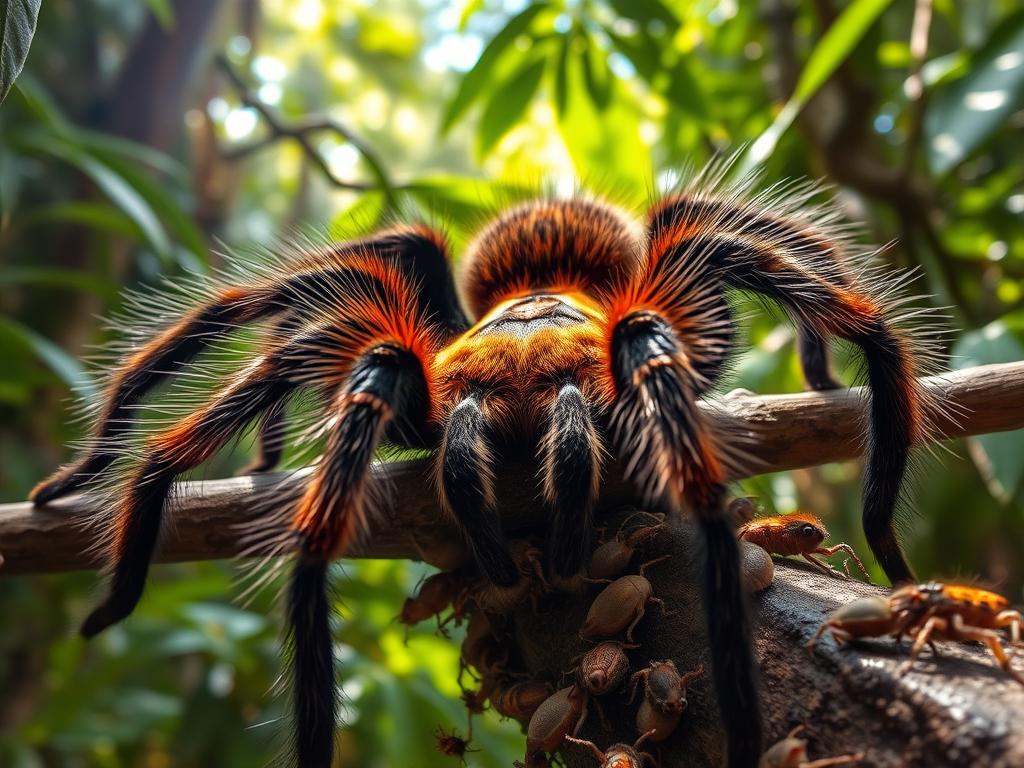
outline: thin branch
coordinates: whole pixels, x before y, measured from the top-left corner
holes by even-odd
[[[330,183],[338,188],[359,191],[381,190],[389,199],[393,198],[394,188],[383,162],[374,149],[346,124],[331,116],[309,116],[296,121],[287,121],[253,92],[242,77],[224,56],[218,56],[216,62],[238,94],[242,103],[256,111],[267,124],[269,133],[266,137],[247,144],[225,148],[220,152],[226,160],[233,161],[247,157],[283,139],[294,140],[313,164],[317,166]],[[333,172],[328,163],[312,143],[311,136],[325,131],[334,133],[355,148],[365,160],[376,180],[375,185],[342,179]]]
[[[911,68],[904,87],[904,92],[908,100],[908,127],[903,169],[904,177],[909,177],[913,170],[914,162],[923,132],[925,105],[925,91],[922,70],[927,53],[932,15],[932,0],[916,0],[910,38]]]
[[[748,456],[735,478],[832,462],[858,456],[863,446],[864,394],[859,388],[832,392],[758,396],[740,390],[701,407],[718,432],[740,446]],[[182,484],[177,489],[160,557],[164,562],[223,558],[239,554],[248,544],[242,529],[257,522],[262,535],[285,532],[286,520],[260,519],[261,499],[284,499],[300,491],[307,470],[291,473]],[[96,567],[95,545],[100,532],[86,524],[104,511],[93,512],[87,496],[64,499],[38,511],[26,503],[0,505],[0,549],[7,561],[0,573],[50,572]],[[356,557],[416,558],[451,547],[455,533],[438,507],[432,486],[430,459],[378,465],[376,477],[389,483],[393,492]],[[924,380],[945,416],[935,425],[937,434],[950,438],[1024,428],[1024,362],[972,368]],[[514,532],[536,525],[542,512],[537,504],[536,467],[510,464],[498,480],[498,493],[507,527]],[[603,510],[640,500],[613,467],[604,481],[600,506]]]

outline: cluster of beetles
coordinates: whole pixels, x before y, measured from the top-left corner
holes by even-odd
[[[414,596],[406,600],[399,618],[407,627],[434,618],[442,632],[448,624],[467,624],[461,652],[463,695],[469,718],[467,737],[438,728],[437,749],[464,762],[471,747],[473,718],[489,706],[502,717],[517,720],[526,730],[526,753],[516,768],[545,768],[565,750],[579,749],[601,768],[639,768],[658,765],[658,746],[671,736],[686,715],[688,687],[704,675],[703,665],[681,670],[672,659],[651,660],[633,673],[629,655],[640,647],[634,640],[634,630],[649,610],[666,611],[645,573],[672,556],[643,559],[644,545],[669,532],[663,515],[636,510],[625,518],[616,532],[595,549],[580,584],[555,584],[545,577],[540,549],[527,540],[514,541],[513,556],[524,577],[514,588],[500,589],[457,566],[425,578]],[[898,587],[890,595],[858,598],[827,617],[809,644],[809,651],[828,632],[838,644],[857,638],[908,637],[914,641],[901,673],[909,669],[923,649],[938,640],[975,641],[987,646],[1002,669],[1023,685],[1024,675],[1013,668],[1001,631],[1008,631],[1010,644],[1020,644],[1024,618],[1003,596],[974,586],[934,582]],[[850,579],[849,560],[868,576],[849,544],[824,545],[829,532],[818,518],[804,512],[755,518],[753,500],[739,497],[730,505],[742,547],[745,584],[751,593],[770,587],[774,572],[771,556],[801,556],[821,572],[840,578]],[[536,680],[526,672],[516,654],[511,615],[520,605],[536,603],[553,590],[578,591],[587,583],[600,586],[577,633],[585,649],[558,681]],[[623,696],[635,710],[636,739],[631,743],[615,743],[605,747],[576,736],[593,711],[606,724],[601,701],[610,695]],[[762,755],[761,768],[814,768],[857,764],[865,758],[861,753],[810,759],[801,724]],[[847,555],[842,572],[823,559],[840,553]]]

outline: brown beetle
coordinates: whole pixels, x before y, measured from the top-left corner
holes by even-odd
[[[457,600],[463,588],[463,582],[459,575],[449,572],[440,572],[430,576],[423,581],[415,596],[405,599],[398,621],[408,627],[437,616],[439,628],[442,623],[439,615]]]
[[[643,574],[648,566],[666,559],[667,555],[645,563],[639,568],[639,574],[623,576],[613,581],[599,593],[591,605],[579,635],[583,640],[595,640],[613,637],[624,630],[626,639],[631,643],[633,642],[632,632],[644,615],[646,606],[648,602],[658,603],[664,614],[665,608],[663,600],[653,596],[652,585]]]
[[[593,742],[566,735],[565,741],[587,748],[603,768],[642,768],[646,761],[654,766],[658,763],[653,756],[646,752],[639,752],[639,746],[653,734],[644,732],[631,746],[623,743],[618,743],[611,746],[606,751],[602,751]]]
[[[669,738],[675,730],[682,717],[682,712],[672,713],[663,711],[653,704],[650,699],[645,697],[638,708],[635,721],[638,733],[648,733],[650,742],[662,742]]]
[[[848,765],[864,760],[864,752],[814,760],[808,760],[807,751],[807,742],[796,737],[806,728],[801,724],[795,728],[784,738],[768,749],[762,756],[759,762],[759,768],[829,768],[833,766]]]
[[[588,712],[588,695],[585,690],[576,685],[559,690],[543,701],[531,717],[527,730],[526,755],[525,761],[527,766],[543,765],[544,754],[558,750],[566,735],[575,735],[585,720]]]
[[[501,716],[521,721],[529,721],[543,702],[552,695],[552,686],[544,682],[533,680],[525,680],[507,685],[498,685],[490,697],[491,705]]]
[[[756,544],[771,554],[786,556],[799,555],[826,574],[843,577],[841,573],[829,564],[819,559],[814,555],[831,556],[842,550],[852,558],[867,580],[871,581],[864,565],[849,544],[842,543],[829,547],[821,546],[829,533],[820,519],[806,512],[796,511],[785,515],[757,518],[746,523],[739,528],[737,534],[740,539]],[[847,579],[849,575],[848,565],[844,562]]]
[[[621,686],[629,671],[629,662],[625,652],[625,648],[635,648],[640,646],[626,644],[616,641],[602,641],[583,655],[576,671],[578,683],[592,695],[603,695]]]
[[[704,673],[703,665],[698,665],[694,670],[681,675],[672,660],[652,662],[648,667],[635,673],[631,679],[631,692],[629,701],[631,702],[635,696],[637,685],[643,681],[645,697],[660,710],[668,714],[681,714],[687,705],[686,691],[688,686]]]
[[[666,530],[665,515],[639,511],[628,516],[621,524],[614,538],[599,546],[592,555],[588,570],[589,577],[594,580],[614,579],[622,574],[628,566],[638,546]],[[627,532],[624,531],[628,523],[638,516],[644,516],[655,521],[652,525],[638,526]]]

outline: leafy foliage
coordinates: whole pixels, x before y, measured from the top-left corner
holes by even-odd
[[[744,162],[768,177],[825,176],[873,242],[899,241],[883,257],[923,273],[917,286],[953,315],[948,363],[960,366],[1024,358],[1024,94],[1024,18],[1012,0],[935,3],[923,59],[909,42],[917,4],[868,0],[784,3],[764,16],[759,3],[711,3],[704,0],[471,0],[458,6],[402,0],[378,3],[267,0],[222,6],[219,22],[189,38],[171,33],[199,22],[185,0],[53,0],[42,7],[30,56],[0,114],[0,493],[16,500],[66,455],[58,448],[82,436],[64,401],[72,390],[96,386],[82,354],[109,335],[94,317],[115,313],[130,288],[221,266],[221,242],[273,250],[295,228],[352,238],[403,215],[447,226],[458,253],[488,215],[545,187],[571,193],[577,180],[633,210],[677,181],[680,169],[747,146]],[[280,661],[273,585],[240,603],[242,563],[160,566],[136,617],[89,645],[71,634],[94,593],[95,576],[79,574],[0,579],[0,766],[246,766],[267,763],[282,745],[284,700],[272,694]],[[424,570],[406,562],[359,562],[339,567],[337,646],[348,718],[343,751],[350,765],[450,765],[431,749],[435,726],[465,728],[456,682],[458,631],[446,640],[424,625],[405,638],[392,619]],[[976,574],[1019,598],[1024,580],[1024,462],[1019,432],[966,440],[922,463],[915,497],[922,514],[903,521],[912,559],[923,575]],[[834,536],[861,549],[859,465],[852,462],[751,479],[743,485],[772,511],[802,506],[826,518]],[[802,385],[789,327],[751,301],[746,332],[752,349],[735,360],[733,384],[761,392],[797,391]],[[522,746],[517,727],[489,717],[474,732],[473,766],[509,765]],[[0,95],[6,93],[29,51],[24,33],[13,44],[11,18],[34,19],[39,3],[10,1],[1,7]],[[255,97],[288,125],[334,124],[305,134],[306,144],[279,135],[208,62],[223,54]],[[133,83],[126,68],[137,48],[180,79],[154,96],[152,83]],[[245,442],[203,471],[210,477],[229,475],[245,462]],[[859,366],[848,350],[838,349],[849,382]],[[923,98],[908,95],[919,62]]]
[[[23,67],[28,54],[38,15],[41,0],[4,0],[0,5],[0,103],[4,99]]]

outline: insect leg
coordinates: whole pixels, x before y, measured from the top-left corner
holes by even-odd
[[[591,549],[594,503],[597,496],[601,469],[603,447],[582,392],[573,384],[565,384],[557,394],[551,412],[551,423],[541,445],[543,491],[550,513],[547,529],[547,544],[545,548],[548,571],[563,577],[572,577],[583,569]]]
[[[442,500],[464,533],[467,544],[478,567],[491,582],[500,587],[512,586],[519,580],[519,572],[509,552],[508,541],[502,529],[496,506],[493,478],[493,459],[488,439],[485,413],[481,399],[474,395],[469,395],[456,406],[449,419],[438,457],[438,467]]]

